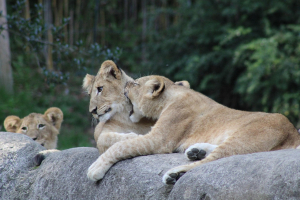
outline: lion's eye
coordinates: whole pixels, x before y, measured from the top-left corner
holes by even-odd
[[[33,138],[31,139],[36,140],[38,138]]]
[[[134,82],[134,84],[135,86],[140,85],[136,82]]]
[[[98,94],[99,93],[101,93],[103,89],[103,86],[99,87],[97,87]]]
[[[24,131],[28,130],[27,129],[27,127],[22,127],[21,129]]]
[[[39,124],[38,127],[40,129],[46,126],[44,125],[46,124]]]

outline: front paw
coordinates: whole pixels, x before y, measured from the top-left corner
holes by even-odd
[[[164,176],[163,182],[168,185],[174,185],[179,178],[185,174],[185,172],[181,172],[179,173],[174,173],[168,174],[165,178]]]
[[[186,171],[180,167],[176,167],[178,168],[174,168],[168,171],[167,171],[163,177],[163,182],[168,185],[174,185],[179,178],[184,175]]]
[[[96,161],[88,168],[87,177],[92,181],[97,181],[102,179],[107,171],[110,167],[109,168],[106,164],[106,166],[98,161]]]

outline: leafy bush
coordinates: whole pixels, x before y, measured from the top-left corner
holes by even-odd
[[[169,26],[164,26],[158,30],[153,27],[149,27],[149,32],[147,50],[148,56],[145,64],[147,68],[144,74],[162,74],[174,80],[186,79],[191,83],[191,87],[209,96],[218,102],[237,109],[272,112],[278,112],[284,114],[295,124],[299,122],[300,80],[299,34],[300,30],[300,1],[292,0],[286,1],[278,0],[270,2],[269,1],[249,0],[244,1],[230,0],[220,1],[216,0],[208,1],[203,0],[195,1],[178,0],[178,5],[169,9],[168,14]],[[153,12],[151,18],[154,25],[161,13]],[[141,71],[137,67],[136,72]]]

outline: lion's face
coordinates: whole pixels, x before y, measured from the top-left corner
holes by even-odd
[[[133,105],[133,110],[130,115],[130,119],[134,122],[138,122],[142,117],[146,117],[150,118],[157,119],[161,112],[164,105],[164,100],[163,93],[166,87],[172,85],[176,85],[171,81],[165,77],[157,76],[147,76],[138,79],[134,81],[127,83],[125,89],[125,95],[129,98]],[[187,84],[186,87],[190,87]]]
[[[127,99],[124,95],[124,88],[127,81],[133,81],[133,79],[128,76],[120,69],[116,65],[113,61],[107,61],[103,62],[99,71],[96,76],[91,75],[87,74],[83,81],[83,87],[87,92],[90,96],[90,101],[89,110],[92,114],[94,118],[100,121],[104,122],[111,118],[114,114],[123,110],[124,104],[128,103]]]
[[[32,113],[22,119],[16,116],[9,116],[5,119],[4,124],[6,131],[24,134],[28,136],[43,146],[47,149],[55,149],[57,144],[57,136],[59,132],[60,127],[63,120],[63,115],[62,111],[58,108],[52,107],[47,110],[44,114]]]

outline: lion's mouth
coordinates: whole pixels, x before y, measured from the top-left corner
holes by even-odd
[[[94,110],[92,113],[95,119],[99,119],[99,118],[112,110],[112,108],[110,107],[106,109],[103,114],[98,114],[96,110],[97,110],[97,108],[95,109]]]

